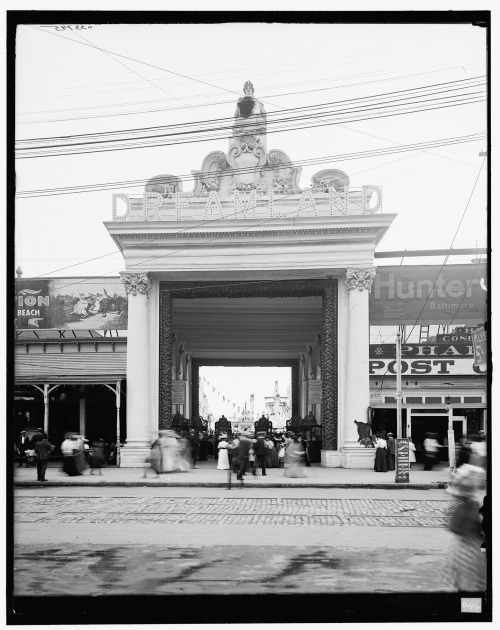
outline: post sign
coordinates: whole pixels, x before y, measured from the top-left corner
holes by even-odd
[[[462,376],[478,374],[485,374],[480,368],[475,366],[472,357],[468,358],[441,358],[416,359],[414,360],[408,359],[401,361],[401,374],[407,377],[412,376],[434,375],[441,376]],[[395,360],[375,360],[369,359],[369,372],[370,376],[382,376],[386,374],[392,375],[396,375],[397,364]]]
[[[449,465],[452,470],[456,467],[456,462],[455,437],[454,430],[448,430],[448,441],[449,461]]]
[[[409,438],[402,438],[400,439],[396,439],[396,458],[395,481],[397,483],[409,483],[410,462],[409,461]]]
[[[321,404],[322,394],[322,380],[308,380],[308,400],[309,404]]]
[[[172,381],[172,405],[185,405],[186,401],[186,381],[182,380]]]

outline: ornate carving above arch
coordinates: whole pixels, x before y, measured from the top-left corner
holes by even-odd
[[[261,136],[257,135],[243,135],[233,138],[227,157],[228,162],[234,170],[233,178],[229,188],[233,191],[240,190],[240,191],[263,190],[263,184],[262,175],[260,169],[266,162],[266,157],[265,147]]]
[[[262,170],[265,177],[268,182],[268,188],[272,188],[276,193],[292,194],[301,192],[298,183],[302,168],[294,166],[288,155],[282,150],[276,149],[271,149],[268,154],[267,164]]]
[[[193,196],[197,197],[202,196],[206,196],[213,191],[217,192],[220,190],[221,178],[224,171],[230,169],[225,153],[221,151],[213,151],[206,156],[203,161],[202,166],[200,171],[191,171],[195,178],[195,185],[193,191]]]
[[[159,175],[152,178],[145,184],[145,192],[152,193],[157,193],[161,194],[163,198],[171,198],[175,193],[183,191],[182,182],[179,177],[173,175],[166,174],[162,175]]]
[[[334,188],[337,193],[347,193],[350,185],[349,176],[343,171],[336,169],[325,169],[313,175],[311,180],[313,192],[328,192],[329,188]]]

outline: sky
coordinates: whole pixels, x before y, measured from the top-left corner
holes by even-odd
[[[327,157],[322,163],[303,167],[299,185],[306,189],[314,173],[325,168],[340,168],[350,176],[351,186],[380,185],[383,189],[383,212],[398,214],[377,251],[486,247],[487,164],[481,152],[487,150],[486,89],[486,33],[482,28],[466,25],[241,23],[226,24],[89,24],[83,29],[32,24],[19,27],[16,51],[16,139],[20,149],[16,163],[15,252],[14,269],[21,267],[24,277],[116,276],[124,269],[123,260],[103,224],[112,218],[112,192],[141,195],[143,182],[158,174],[189,175],[212,150],[228,151],[224,133],[207,141],[128,149],[74,155],[34,157],[35,151],[24,147],[71,142],[68,136],[106,133],[168,125],[206,124],[206,120],[231,117],[246,80],[252,80],[256,95],[270,114],[284,108],[309,107],[333,102],[338,112],[336,123],[268,134],[268,148],[281,148],[295,161]],[[368,120],[352,120],[352,107],[366,106],[366,98],[389,99],[394,105],[410,94],[417,94],[420,107],[441,107],[417,113],[373,118],[378,110],[370,110]],[[467,137],[475,137],[475,141],[361,158],[361,152]],[[103,184],[101,192],[70,188]],[[377,259],[376,264],[399,264],[399,259]],[[450,262],[470,262],[471,256],[453,257]],[[459,95],[470,103],[454,107]],[[425,260],[426,264],[443,262],[441,257]],[[405,258],[405,264],[419,264],[419,260]],[[138,181],[140,187],[116,183]],[[192,184],[186,180],[183,190],[190,191]],[[438,95],[423,93],[446,89]],[[341,157],[354,152],[356,159]]]
[[[265,405],[265,396],[274,396],[275,381],[278,381],[278,390],[281,397],[286,397],[291,386],[291,369],[287,367],[240,367],[200,366],[200,379],[206,379],[201,384],[207,396],[208,404],[216,420],[223,414],[230,420],[239,406],[242,411],[246,407],[250,412],[250,396],[254,393],[254,412],[256,421],[266,410]],[[284,426],[284,422],[280,422],[279,426]],[[278,426],[273,418],[273,425]],[[232,408],[234,402],[237,408]]]

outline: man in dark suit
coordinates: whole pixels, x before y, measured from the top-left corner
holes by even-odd
[[[249,456],[249,452],[252,445],[251,439],[247,435],[243,434],[240,437],[239,443],[237,449],[237,456],[240,461],[239,472],[238,470],[237,479],[242,480],[247,468],[248,464]]]
[[[43,429],[39,427],[36,432],[31,439],[31,443],[30,448],[34,450],[37,443],[43,439]]]
[[[196,437],[194,429],[191,429],[187,437],[190,447],[192,462],[192,468],[196,468],[196,465],[198,450],[199,443]]]
[[[269,448],[268,450],[267,442],[265,438],[266,434],[265,432],[258,432],[256,442],[254,448],[256,459],[255,469],[262,468],[262,476],[266,476],[266,458]]]
[[[389,471],[395,471],[395,441],[393,433],[387,433],[387,466]]]
[[[28,468],[29,464],[26,454],[26,450],[30,449],[30,440],[25,430],[22,430],[16,442],[17,451],[19,455],[19,467],[22,467],[23,461],[25,461]]]
[[[37,442],[35,446],[36,459],[37,471],[37,477],[38,481],[46,481],[45,475],[49,458],[51,454],[55,447],[48,442],[47,436],[46,432],[42,434],[42,439]]]

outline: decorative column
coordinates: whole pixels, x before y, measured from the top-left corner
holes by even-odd
[[[173,414],[172,407],[172,387],[173,365],[173,350],[174,338],[172,318],[172,292],[167,290],[160,290],[160,319],[159,376],[159,429],[166,429],[171,426]],[[197,410],[198,392],[195,386],[196,399],[192,406],[193,410]],[[196,387],[198,384],[197,373],[195,380]]]
[[[355,421],[366,423],[369,401],[369,295],[376,272],[376,268],[348,268],[346,275],[346,284],[349,295],[347,338],[346,409],[344,427],[344,440],[342,450],[347,453],[343,460],[344,467],[368,467],[373,466],[373,450],[364,448],[358,441],[358,433]],[[360,452],[354,456],[347,451],[353,448]]]
[[[338,334],[337,317],[337,280],[329,280],[325,287],[322,300],[323,310],[321,372],[322,378],[322,401],[321,405],[322,415],[321,421],[322,427],[322,449],[321,460],[322,466],[331,467],[337,467],[339,462],[337,453],[338,445],[338,355],[337,338]]]
[[[126,444],[121,451],[121,467],[140,467],[144,465],[145,457],[149,454],[151,439],[149,424],[150,414],[150,367],[148,317],[148,296],[152,285],[147,273],[137,274],[122,273],[121,279],[128,297],[127,375],[127,437]]]

